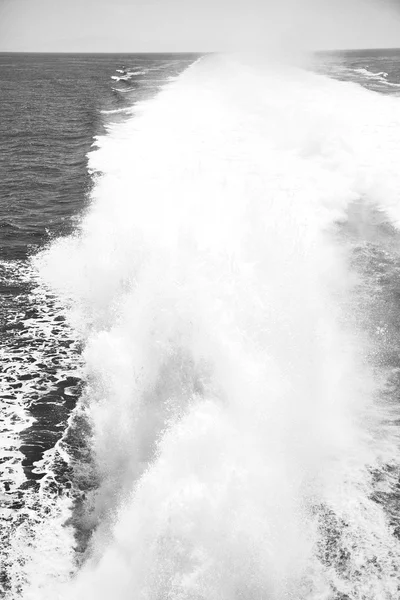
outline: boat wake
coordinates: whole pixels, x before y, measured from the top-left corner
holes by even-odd
[[[70,308],[68,321],[82,341],[85,387],[76,414],[84,415],[86,460],[75,460],[73,480],[83,493],[70,509],[69,534],[86,531],[78,567],[69,582],[42,577],[25,588],[24,598],[87,600],[101,598],[162,600],[316,599],[398,599],[400,552],[395,509],[399,469],[398,408],[395,401],[397,363],[383,357],[390,330],[393,349],[400,339],[376,307],[390,306],[395,316],[395,295],[382,280],[385,275],[394,282],[399,245],[398,224],[400,109],[399,100],[298,69],[213,56],[203,58],[151,100],[135,106],[132,116],[112,127],[89,155],[89,167],[96,177],[90,206],[73,236],[55,241],[34,260],[42,278]],[[40,557],[30,557],[31,573],[38,569]]]

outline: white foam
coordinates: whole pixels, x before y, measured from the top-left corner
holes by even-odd
[[[93,513],[98,523],[87,562],[74,581],[56,592],[68,599],[130,598],[221,599],[266,597],[314,600],[333,597],[334,591],[367,600],[396,599],[400,549],[381,506],[372,500],[372,471],[380,473],[389,489],[394,482],[385,472],[385,464],[398,465],[398,437],[383,406],[374,403],[380,387],[366,361],[369,347],[352,314],[352,279],[344,253],[328,234],[338,219],[344,219],[350,203],[365,198],[378,205],[399,225],[400,103],[394,99],[296,69],[261,65],[253,66],[228,58],[207,57],[165,88],[157,98],[136,107],[135,117],[112,127],[107,136],[100,137],[89,157],[90,169],[98,174],[90,207],[75,236],[57,241],[38,260],[42,275],[62,296],[73,300],[72,322],[86,342],[85,358],[88,382],[86,396],[94,428],[94,452],[101,481]],[[55,591],[50,581],[37,597],[54,598]]]
[[[134,108],[132,107],[125,107],[125,108],[106,110],[101,110],[100,112],[103,114],[124,114],[122,113],[128,114],[132,112],[133,112]]]
[[[130,80],[130,77],[127,75],[123,76],[111,76],[111,79],[118,82],[121,81],[126,82]]]
[[[16,327],[7,337],[3,332],[0,353],[3,372],[0,403],[1,444],[0,491],[1,556],[2,574],[0,589],[5,599],[13,600],[19,596],[22,589],[31,588],[35,580],[41,577],[48,583],[57,574],[58,579],[68,579],[73,563],[73,531],[66,524],[72,502],[67,495],[61,496],[51,488],[55,463],[63,453],[60,443],[47,453],[33,471],[42,475],[39,494],[27,487],[27,481],[22,464],[25,457],[21,448],[21,444],[29,444],[29,437],[22,438],[23,431],[36,422],[29,408],[44,397],[49,407],[53,404],[47,396],[55,390],[55,386],[69,376],[79,377],[79,363],[76,338],[65,320],[65,306],[51,294],[39,279],[36,271],[29,262],[21,261],[0,262],[2,283],[21,287],[21,294],[12,296],[10,306],[1,305],[7,316],[7,325]],[[38,553],[43,561],[40,576],[36,571]],[[50,556],[54,551],[54,562],[52,566]],[[40,446],[39,440],[32,440],[33,444]],[[28,315],[34,311],[34,317]]]
[[[388,77],[388,73],[387,73],[383,71],[377,72],[373,72],[365,68],[356,68],[358,69],[354,69],[354,72],[364,75],[369,78],[377,78],[379,79]]]
[[[150,69],[143,69],[145,70],[139,69],[135,70],[129,70],[128,73],[129,76],[133,76],[142,75],[146,74],[149,70]]]
[[[121,93],[128,93],[134,91],[134,88],[125,89],[113,88],[112,87],[113,91],[115,91]]]

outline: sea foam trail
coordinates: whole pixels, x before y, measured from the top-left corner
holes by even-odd
[[[90,168],[98,173],[90,207],[74,237],[57,241],[37,259],[43,277],[61,294],[73,300],[71,318],[85,340],[86,402],[93,427],[92,449],[100,484],[95,497],[88,500],[95,528],[84,566],[67,587],[38,590],[39,598],[85,599],[118,598],[192,600],[378,598],[397,599],[400,549],[382,505],[372,499],[376,479],[389,490],[397,464],[398,439],[389,413],[379,400],[380,384],[367,360],[371,350],[367,335],[356,325],[355,276],[349,271],[347,250],[333,236],[336,222],[345,220],[349,206],[358,201],[377,204],[397,223],[399,176],[395,159],[400,137],[400,106],[398,101],[297,69],[247,64],[228,58],[206,57],[165,88],[155,99],[135,108],[135,117],[112,127],[90,155]]]

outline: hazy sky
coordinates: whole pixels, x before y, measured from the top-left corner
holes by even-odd
[[[255,47],[284,46],[314,48],[400,47],[400,0],[101,0],[0,0],[0,51],[101,51],[105,52],[237,50]]]

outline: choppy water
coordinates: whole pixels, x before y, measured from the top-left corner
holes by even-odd
[[[353,600],[398,599],[400,583],[399,495],[399,242],[400,52],[368,52],[319,56],[311,70],[240,58],[171,56],[102,57],[0,56],[0,73],[4,81],[6,148],[1,157],[8,175],[0,182],[5,234],[2,240],[3,473],[2,584],[6,599],[86,598],[200,599]]]

